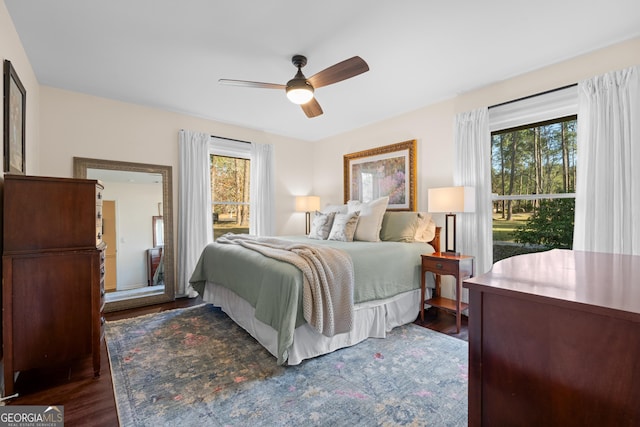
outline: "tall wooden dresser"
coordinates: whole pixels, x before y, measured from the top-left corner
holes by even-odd
[[[69,364],[86,356],[92,355],[94,375],[100,375],[100,344],[103,333],[104,281],[104,244],[102,240],[102,185],[96,180],[57,178],[15,175],[4,175],[4,195],[2,297],[3,319],[4,396],[14,394],[15,373],[35,368]]]

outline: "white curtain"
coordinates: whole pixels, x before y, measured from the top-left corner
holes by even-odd
[[[207,244],[213,241],[211,197],[209,142],[211,136],[207,134],[183,130],[179,132],[179,199],[178,232],[178,285],[177,294],[193,297],[198,295],[189,284],[189,280],[202,251]]]
[[[577,167],[575,222],[573,250],[580,250],[639,255],[640,251],[640,221],[634,215],[640,214],[640,67],[636,67],[608,73],[579,83],[579,103],[577,149],[578,162]]]
[[[490,271],[493,260],[492,221],[491,184],[491,146],[488,113],[487,107],[456,115],[455,124],[455,152],[454,185],[475,187],[475,213],[458,213],[456,246],[462,254],[475,256],[476,275]]]
[[[250,194],[250,234],[261,236],[269,236],[274,234],[274,224],[275,220],[274,207],[274,161],[273,146],[270,144],[265,144],[251,143],[251,171]]]

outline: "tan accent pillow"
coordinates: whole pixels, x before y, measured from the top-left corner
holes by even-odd
[[[419,212],[419,221],[415,237],[415,241],[420,242],[430,242],[435,238],[436,225],[432,218],[431,214],[424,212]]]
[[[415,212],[386,212],[384,215],[380,235],[380,239],[384,241],[403,242],[414,242],[420,220],[419,213]]]

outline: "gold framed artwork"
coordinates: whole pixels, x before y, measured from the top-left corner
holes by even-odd
[[[416,207],[417,181],[416,177],[417,151],[417,143],[415,139],[398,143],[344,155],[344,201],[355,200],[366,202],[385,196],[389,196],[388,210],[407,211],[415,211]]]
[[[4,64],[4,172],[19,174],[25,174],[25,128],[26,106],[26,91],[10,61],[5,59]]]

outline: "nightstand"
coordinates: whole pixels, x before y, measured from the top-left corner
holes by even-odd
[[[461,312],[469,306],[461,301],[462,285],[463,280],[474,276],[474,256],[446,254],[448,253],[432,253],[434,254],[421,255],[422,260],[421,279],[421,297],[420,318],[424,322],[424,307],[425,303],[433,306],[454,312],[456,316],[456,333],[460,333],[461,319]],[[450,275],[456,278],[455,300],[445,298],[441,296],[441,275]],[[426,288],[425,277],[426,272],[434,273],[436,288],[433,297],[425,301]]]

